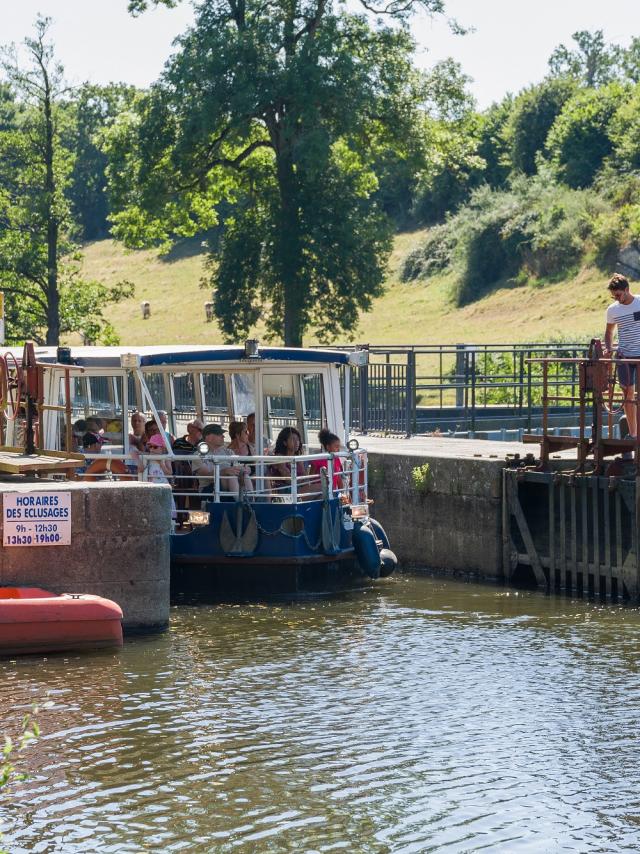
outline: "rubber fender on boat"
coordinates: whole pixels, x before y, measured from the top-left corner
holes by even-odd
[[[397,558],[394,552],[384,547],[380,552],[381,567],[380,570],[380,577],[386,577],[392,574],[397,567]]]
[[[376,537],[371,527],[367,524],[355,524],[352,536],[352,541],[358,563],[361,569],[365,574],[373,579],[380,578],[381,562]]]
[[[370,517],[369,518],[369,524],[371,527],[378,540],[382,541],[382,548],[388,550],[390,549],[390,545],[389,540],[384,529],[380,523],[376,520]]]

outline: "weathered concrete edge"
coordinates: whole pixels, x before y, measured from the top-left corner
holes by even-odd
[[[98,483],[41,481],[37,483],[0,483],[0,493],[67,491],[71,493],[72,519],[72,544],[68,546],[0,548],[0,585],[39,586],[57,593],[90,593],[112,599],[122,607],[125,634],[165,631],[169,624],[170,604],[170,562],[171,492],[168,486],[136,482],[104,482]],[[0,544],[2,535],[2,513],[0,513]]]
[[[463,458],[375,451],[369,452],[370,494],[374,500],[373,515],[385,528],[402,567],[413,569],[421,568],[447,575],[470,575],[479,580],[502,581],[502,470],[506,464],[505,459]],[[429,475],[424,493],[420,494],[414,485],[412,474],[414,468],[429,463]]]

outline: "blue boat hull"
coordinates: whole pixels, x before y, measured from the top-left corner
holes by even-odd
[[[370,580],[358,563],[352,540],[352,531],[343,524],[343,511],[337,498],[326,502],[302,502],[298,504],[254,503],[240,507],[234,503],[207,503],[205,508],[210,514],[209,523],[186,533],[173,534],[171,546],[172,568],[172,588],[175,593],[213,593],[227,590],[242,595],[258,595],[315,592],[361,586]],[[253,523],[257,532],[251,550],[243,548],[243,540],[250,539],[249,528]],[[231,550],[221,533],[224,526],[231,532]]]

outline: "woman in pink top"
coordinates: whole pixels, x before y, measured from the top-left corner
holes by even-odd
[[[341,447],[341,442],[339,437],[326,428],[322,428],[317,435],[322,448],[327,453],[336,453],[340,451]],[[333,488],[334,492],[342,490],[344,485],[342,472],[343,470],[341,457],[333,457]],[[329,470],[329,462],[326,460],[312,460],[310,466],[310,473],[319,476],[322,468]]]

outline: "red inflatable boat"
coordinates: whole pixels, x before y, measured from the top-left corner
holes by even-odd
[[[0,587],[0,655],[12,655],[24,653],[39,653],[121,646],[123,642],[122,627],[122,611],[116,603],[98,596],[85,594],[56,594],[37,588]]]

